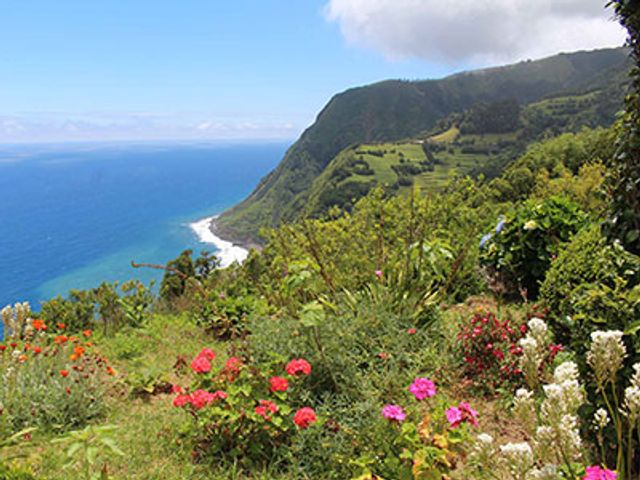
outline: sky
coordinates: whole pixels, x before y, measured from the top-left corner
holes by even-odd
[[[0,16],[0,142],[30,142],[151,139],[246,140],[295,139],[333,95],[345,89],[390,78],[413,79],[438,78],[458,71],[544,57],[558,52],[620,46],[626,35],[599,0],[55,0],[3,0]]]

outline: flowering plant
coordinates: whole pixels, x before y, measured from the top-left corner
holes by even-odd
[[[183,409],[191,415],[193,422],[188,425],[186,432],[194,444],[193,456],[197,461],[209,455],[217,459],[232,459],[249,464],[259,463],[286,449],[292,436],[298,431],[313,427],[318,421],[315,411],[307,405],[295,405],[291,398],[296,398],[312,368],[305,359],[294,359],[285,365],[279,364],[268,365],[262,368],[246,363],[244,359],[234,356],[221,363],[213,350],[205,348],[193,359],[191,366],[195,379],[189,387],[174,386],[173,406]]]
[[[428,378],[420,377],[415,379],[408,389],[412,396],[404,405],[394,404],[384,405],[380,412],[381,430],[376,437],[376,441],[370,446],[371,450],[354,462],[359,467],[357,479],[384,478],[413,478],[417,479],[440,478],[455,467],[458,456],[467,437],[469,426],[477,426],[477,413],[467,402],[461,402],[456,406],[452,406],[445,398],[438,396],[435,383]],[[379,439],[383,439],[380,445]]]
[[[8,310],[4,309],[5,326],[9,325],[5,342],[0,344],[0,429],[5,428],[14,431],[30,426],[51,427],[66,429],[83,425],[88,421],[101,415],[104,410],[103,398],[107,377],[117,374],[105,358],[98,353],[92,340],[92,333],[89,329],[77,336],[65,335],[66,326],[62,323],[50,325],[39,319],[33,319],[28,315],[15,314],[13,321],[9,320]]]
[[[497,387],[516,384],[522,380],[522,372],[518,364],[518,360],[522,350],[518,343],[527,331],[526,325],[515,326],[508,320],[501,321],[492,312],[476,312],[467,323],[462,324],[457,337],[458,349],[464,360],[463,371],[466,378],[473,379],[476,385],[493,392]]]

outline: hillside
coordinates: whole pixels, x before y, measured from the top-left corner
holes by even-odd
[[[439,80],[415,81],[388,81],[348,90],[335,96],[320,113],[315,122],[288,151],[279,166],[262,180],[249,197],[220,217],[216,227],[222,236],[245,242],[255,242],[260,228],[295,219],[307,206],[312,183],[342,150],[355,145],[397,141],[413,137],[432,130],[453,113],[462,112],[481,102],[493,102],[512,99],[522,106],[554,97],[607,91],[613,78],[622,79],[629,66],[626,49],[619,48],[558,55],[537,61],[527,61],[513,65],[458,74]],[[621,105],[622,91],[613,96],[601,94],[601,98],[613,103],[613,112]]]

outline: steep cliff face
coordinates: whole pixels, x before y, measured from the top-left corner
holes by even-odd
[[[478,103],[510,99],[526,104],[551,96],[605,88],[612,75],[619,77],[630,65],[627,50],[620,48],[557,55],[543,60],[523,62],[513,65],[458,74],[439,80],[417,81],[388,81],[348,90],[333,97],[320,113],[314,123],[287,152],[279,166],[262,180],[253,192],[242,202],[222,215],[218,220],[217,227],[221,235],[245,242],[257,242],[259,228],[294,220],[304,212],[311,184],[324,170],[334,157],[347,147],[360,144],[395,141],[417,135],[434,127],[438,121],[455,112],[460,112]]]

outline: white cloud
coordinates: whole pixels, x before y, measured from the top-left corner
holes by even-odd
[[[338,23],[344,36],[350,43],[375,49],[391,59],[415,58],[451,64],[474,62],[492,63],[530,58],[538,58],[560,52],[622,45],[626,32],[613,20],[611,11],[605,9],[605,0],[329,0],[325,10],[327,18]]]

